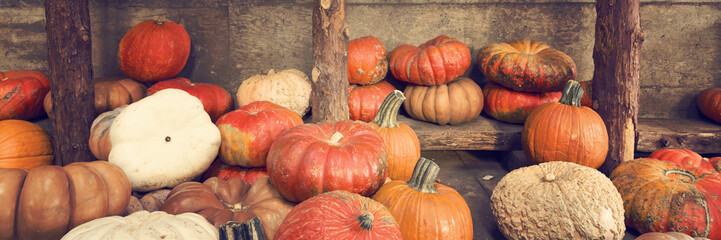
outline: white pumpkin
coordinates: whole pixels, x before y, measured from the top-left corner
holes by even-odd
[[[185,213],[177,215],[173,215],[160,211],[151,212],[145,211],[139,211],[125,217],[115,216],[100,218],[82,224],[74,228],[65,235],[61,240],[92,240],[103,239],[107,240],[148,239],[180,240],[182,239],[197,240],[206,239],[213,240],[218,239],[219,235],[218,229],[199,214],[193,213]]]
[[[119,166],[127,175],[134,191],[147,192],[165,187],[170,188],[201,175],[210,165],[217,155],[221,141],[220,132],[204,109],[200,100],[184,91],[176,89],[165,89],[129,105],[120,112],[112,124],[109,132],[112,148],[108,158],[110,162]]]
[[[288,69],[280,71],[276,73],[274,69],[270,69],[267,74],[258,74],[254,75],[242,82],[238,89],[236,96],[239,108],[256,101],[269,101],[287,108],[297,113],[302,116],[309,110],[311,93],[312,89],[311,83],[307,75],[296,69]]]

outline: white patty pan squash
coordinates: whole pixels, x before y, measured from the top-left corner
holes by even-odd
[[[285,107],[297,113],[302,117],[307,113],[310,108],[310,100],[312,89],[312,85],[310,80],[306,74],[299,70],[295,69],[287,69],[276,72],[274,69],[270,69],[266,74],[256,74],[243,81],[239,87],[236,96],[239,108],[256,101],[269,101],[281,106]]]
[[[150,212],[146,211],[139,211],[125,217],[115,216],[100,218],[82,224],[74,228],[64,236],[61,240],[96,240],[100,239],[111,240],[148,239],[181,240],[185,239],[192,240],[214,240],[219,238],[218,229],[207,221],[204,217],[195,213],[185,213],[177,215],[168,214],[161,211]]]
[[[146,192],[166,187],[171,188],[183,182],[188,181],[202,174],[210,165],[217,155],[221,141],[220,132],[204,109],[200,100],[184,91],[176,89],[165,89],[129,105],[119,113],[111,126],[109,135],[112,146],[108,159],[112,163],[118,165],[127,175],[134,191]]]

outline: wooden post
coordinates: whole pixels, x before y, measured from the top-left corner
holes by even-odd
[[[337,122],[349,119],[348,97],[347,62],[347,51],[348,37],[346,25],[345,0],[314,0],[313,12],[312,43],[313,58],[312,81],[313,91],[311,96],[312,116],[312,121],[316,123],[323,122]]]
[[[637,119],[638,115],[640,82],[639,77],[641,47],[644,38],[640,24],[640,0],[598,0],[596,5],[597,17],[595,35],[596,39],[593,54],[595,67],[594,71],[592,96],[593,107],[603,119],[608,129],[609,137],[609,151],[605,162],[600,169],[604,173],[608,174],[624,161],[632,160],[634,156]]]
[[[88,142],[91,124],[94,119],[94,90],[92,78],[90,22],[88,0],[45,0],[46,28],[48,43],[48,63],[50,71],[50,81],[54,112],[51,120],[54,128],[54,146],[55,164],[60,165],[66,165],[73,162],[90,161],[95,160],[88,147]]]

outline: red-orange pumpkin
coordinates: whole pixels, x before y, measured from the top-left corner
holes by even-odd
[[[489,82],[483,87],[484,105],[484,112],[490,116],[498,120],[511,123],[524,123],[529,114],[540,105],[551,102],[558,102],[562,94],[561,92],[536,93],[522,92],[511,90],[493,82]]]
[[[185,78],[181,77],[162,81],[156,83],[149,88],[148,89],[148,94],[152,94],[161,90],[170,88],[179,89],[185,91],[191,95],[197,97],[202,102],[204,109],[209,115],[214,122],[221,116],[230,110],[233,105],[233,100],[231,95],[224,89],[216,85],[205,83],[194,83]]]
[[[447,83],[455,79],[464,74],[470,65],[470,50],[465,44],[456,39],[441,35],[417,47],[409,45],[401,45],[395,48],[389,56],[390,70],[394,77],[402,81],[413,83],[419,85],[433,86]]]
[[[365,36],[348,42],[348,73],[349,83],[352,84],[365,85],[377,83],[385,78],[388,68],[388,63],[386,57],[386,50],[382,42],[374,36]]]
[[[714,166],[710,162],[709,164],[709,159],[703,157],[697,153],[693,151],[686,149],[659,149],[650,154],[648,158],[652,158],[672,162],[677,163],[687,167],[696,168],[703,168],[709,170],[715,170]]]
[[[98,78],[94,79],[95,104],[95,114],[98,115],[114,109],[137,101],[145,97],[147,89],[145,85],[128,78],[118,78]],[[49,93],[45,96],[44,103],[44,108],[49,117],[53,111],[52,95]]]
[[[584,94],[582,97],[581,102],[581,106],[585,106],[591,108],[592,108],[592,82],[590,81],[583,81],[585,82],[580,82],[580,84],[584,92]]]
[[[170,78],[178,74],[184,67],[190,54],[190,37],[186,30],[180,25],[174,22],[158,20],[147,20],[136,25],[127,32],[120,41],[118,53],[118,58],[119,66],[124,74],[138,81],[145,83],[151,83]]]
[[[717,87],[713,87],[707,89],[703,91],[698,95],[697,102],[698,107],[702,114],[719,123],[721,123],[721,88]]]
[[[388,176],[391,180],[402,180],[406,181],[411,178],[414,168],[421,154],[420,142],[414,130],[407,125],[398,121],[397,118],[398,112],[405,98],[402,92],[398,90],[394,90],[391,94],[389,94],[383,102],[376,116],[370,124],[381,136],[383,139],[387,150]]]
[[[342,190],[367,196],[372,196],[387,178],[387,155],[383,139],[369,124],[358,121],[343,121],[335,123],[305,124],[286,130],[275,141],[271,147],[267,160],[267,168],[271,181],[285,198],[293,202],[299,202],[320,194],[326,192],[337,190]]]
[[[393,85],[385,81],[374,84],[361,86],[357,85],[349,85],[349,95],[348,99],[350,119],[355,120],[360,120],[365,122],[369,122],[373,120],[386,96],[396,89]]]
[[[252,185],[254,182],[263,177],[268,177],[268,174],[266,168],[247,168],[235,166],[231,166],[224,164],[220,159],[216,159],[206,171],[203,176],[204,180],[212,177],[216,177],[220,178],[224,180],[228,180],[232,178],[238,178]]]
[[[22,120],[9,119],[0,121],[0,168],[16,168],[31,169],[39,166],[52,164],[54,158],[53,153],[53,148],[49,134],[41,127],[34,123]]]
[[[0,120],[11,119],[30,120],[44,115],[43,104],[43,100],[45,96],[50,90],[49,80],[45,74],[41,72],[32,70],[14,70],[16,71],[0,72]]]

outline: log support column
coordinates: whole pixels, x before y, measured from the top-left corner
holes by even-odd
[[[325,122],[335,122],[349,119],[347,67],[347,51],[348,37],[346,25],[346,0],[315,0],[313,5],[312,48],[313,67],[311,76],[313,91],[311,96],[312,116],[312,121],[316,123]]]

